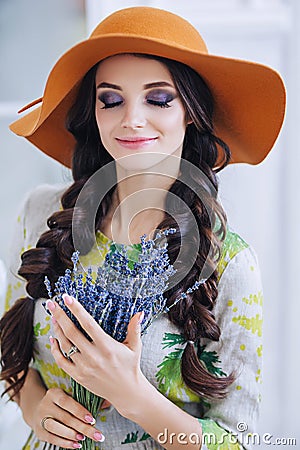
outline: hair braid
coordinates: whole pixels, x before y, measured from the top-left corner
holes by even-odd
[[[178,179],[171,186],[166,199],[167,211],[174,211],[174,218],[165,213],[165,218],[157,227],[163,229],[179,225],[180,232],[168,236],[168,250],[171,263],[176,260],[181,246],[181,238],[187,238],[188,245],[181,249],[183,253],[182,259],[186,258],[197,241],[197,234],[201,237],[196,260],[191,270],[178,285],[169,290],[166,294],[170,303],[197,280],[204,264],[209,264],[212,274],[201,288],[179,303],[168,312],[170,320],[180,328],[185,339],[196,343],[200,352],[200,339],[205,338],[217,341],[220,336],[220,330],[212,311],[218,295],[218,281],[217,264],[220,257],[220,248],[226,232],[226,216],[214,193],[218,187],[214,168],[221,148],[225,157],[219,170],[226,166],[230,158],[230,152],[227,146],[213,134],[212,120],[213,103],[209,89],[197,73],[183,64],[157,57],[147,56],[163,62],[169,69],[179,93],[186,107],[187,117],[194,121],[187,128],[183,148],[182,157],[200,169],[206,175],[214,189],[213,193],[201,178],[193,180],[199,189],[195,192]],[[112,159],[101,142],[94,115],[95,101],[94,82],[96,65],[83,78],[77,99],[68,116],[67,128],[74,136],[77,143],[74,152],[72,169],[74,182],[61,197],[62,210],[53,213],[47,222],[49,230],[42,234],[34,249],[27,250],[22,256],[22,264],[18,273],[27,280],[26,290],[31,297],[39,298],[47,295],[44,283],[45,274],[53,284],[67,267],[72,267],[71,256],[74,250],[72,227],[80,230],[82,253],[88,253],[94,241],[95,227],[99,228],[110,206],[114,187],[108,192],[97,210],[96,223],[91,224],[87,219],[89,209],[94,206],[96,194],[92,189],[86,191],[79,211],[74,216],[74,210],[78,197],[90,176]],[[18,300],[0,321],[0,336],[2,351],[1,359],[2,371],[1,378],[9,382],[14,395],[20,390],[24,383],[32,355],[33,339],[33,320],[34,302],[29,298]],[[233,380],[233,375],[220,378],[209,373],[199,359],[194,346],[188,344],[183,352],[182,363],[182,377],[187,386],[199,395],[215,398],[225,397],[226,390]],[[176,206],[177,197],[185,202],[190,208],[198,227],[196,231],[190,213],[181,213]],[[28,318],[25,329],[17,325],[24,316]],[[211,219],[206,210],[207,204],[214,214]],[[217,218],[221,226],[214,231]],[[214,255],[209,255],[212,246]],[[191,173],[191,178],[196,177]]]

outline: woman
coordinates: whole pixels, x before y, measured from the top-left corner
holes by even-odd
[[[10,395],[20,405],[25,420],[33,430],[23,449],[80,448],[86,436],[99,443],[95,448],[217,448],[248,448],[249,439],[242,432],[255,430],[259,404],[259,385],[261,378],[261,317],[262,295],[258,265],[254,250],[228,227],[225,213],[217,198],[217,172],[231,162],[259,163],[270,151],[282,125],[285,102],[284,88],[279,75],[269,68],[256,64],[208,55],[203,39],[190,24],[176,15],[155,8],[137,7],[118,11],[101,22],[90,37],[64,54],[49,75],[43,98],[40,106],[10,126],[15,133],[24,136],[46,153],[72,169],[74,183],[66,189],[44,186],[36,189],[27,199],[19,219],[19,236],[15,240],[15,262],[22,252],[22,264],[17,273],[23,278],[12,276],[8,290],[9,310],[1,320],[2,378],[7,381]],[[91,337],[92,343],[73,325],[60,307],[53,301],[46,302],[53,319],[46,315],[42,304],[48,295],[43,281],[46,274],[53,284],[71,263],[72,252],[80,247],[82,267],[101,265],[113,241],[125,244],[132,255],[138,251],[139,237],[145,233],[150,236],[169,227],[178,227],[177,233],[168,236],[168,251],[172,264],[178,258],[179,282],[166,292],[169,304],[205,273],[205,283],[150,326],[148,334],[140,338],[141,313],[132,318],[125,341],[121,344],[105,334],[74,298],[64,295],[65,303]],[[70,396],[70,377],[106,400],[97,417],[93,417]],[[99,183],[89,181],[99,174]]]

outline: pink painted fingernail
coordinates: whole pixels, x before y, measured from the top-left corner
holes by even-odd
[[[78,440],[82,440],[82,441],[86,439],[87,438],[83,435],[79,433],[77,434],[76,435],[76,439]]]
[[[93,425],[97,422],[96,421],[92,416],[88,415],[86,415],[85,418],[86,422],[91,423],[89,424]]]
[[[47,300],[46,305],[47,309],[51,310],[49,311],[54,311],[56,306],[54,302],[50,300]]]
[[[52,346],[54,343],[54,338],[51,336],[49,336],[49,340]]]
[[[144,318],[144,311],[140,312],[140,315],[138,320],[138,324],[141,324]]]
[[[73,301],[73,298],[67,294],[63,294],[62,297],[65,303],[65,304],[70,305],[72,305]]]
[[[105,439],[104,435],[103,434],[99,432],[95,432],[94,435],[94,439],[99,442],[103,442]]]
[[[82,445],[79,443],[74,443],[72,444],[73,448],[77,448],[75,449],[79,448],[78,449],[82,448]]]

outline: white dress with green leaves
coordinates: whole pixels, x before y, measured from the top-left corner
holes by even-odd
[[[148,380],[163,394],[180,407],[199,419],[204,435],[203,449],[216,450],[251,448],[251,438],[247,435],[256,431],[260,399],[262,351],[262,304],[263,296],[259,269],[256,255],[252,248],[237,234],[228,228],[219,265],[219,293],[214,312],[221,331],[220,342],[202,341],[201,358],[209,372],[219,375],[228,374],[235,370],[238,375],[225,400],[208,401],[200,398],[186,387],[181,378],[180,369],[181,355],[186,344],[178,328],[169,321],[166,314],[155,320],[143,338],[141,368]],[[48,229],[46,222],[48,217],[55,211],[61,209],[60,198],[67,186],[42,185],[27,195],[17,221],[16,230],[11,250],[11,264],[9,269],[6,302],[6,308],[10,307],[16,299],[25,295],[25,281],[16,274],[21,261],[20,256],[23,251],[34,247],[41,234]],[[171,439],[165,434],[160,437],[161,446],[135,423],[124,418],[111,406],[100,411],[97,420],[97,426],[107,438],[98,448],[110,450],[123,449],[163,449],[164,438]],[[71,393],[69,376],[58,368],[50,352],[49,337],[53,332],[49,318],[42,305],[43,299],[38,299],[35,306],[34,327],[34,360],[32,364],[39,372],[47,388],[59,387]],[[94,270],[101,264],[113,241],[98,231],[94,247],[90,252],[80,260],[85,267],[92,266]],[[49,450],[54,447],[39,441],[32,431],[22,450],[44,449]],[[139,251],[139,245],[127,246],[133,258]],[[186,437],[195,442],[196,436]]]

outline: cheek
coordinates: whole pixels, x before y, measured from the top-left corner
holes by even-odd
[[[107,114],[103,113],[103,111],[97,111],[96,109],[95,118],[96,116],[96,121],[100,136],[103,143],[108,138],[109,134],[110,131],[112,127],[112,123],[113,123],[111,119],[109,119]]]
[[[186,127],[185,118],[185,114],[180,110],[176,110],[172,111],[168,111],[168,115],[167,113],[164,118],[160,120],[161,128],[163,128],[163,132],[168,133],[170,134],[170,138],[177,139],[183,135],[185,134]]]
[[[165,127],[164,128],[169,129],[173,128],[173,132],[178,126],[181,129],[185,127],[185,113],[183,109],[177,105],[176,106],[164,109],[161,110],[161,113],[159,119],[162,125],[163,123]]]

